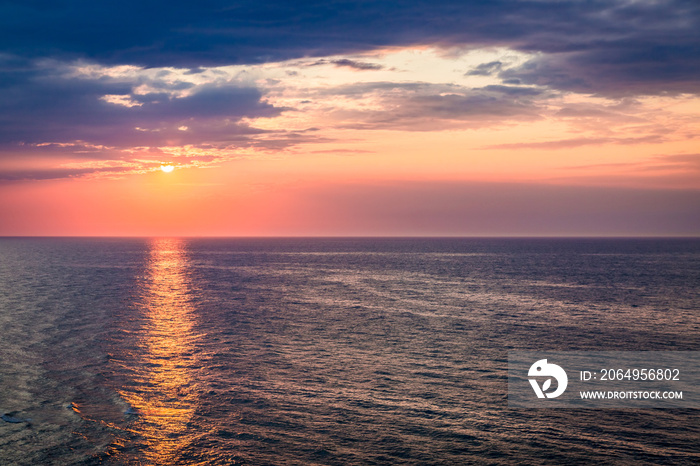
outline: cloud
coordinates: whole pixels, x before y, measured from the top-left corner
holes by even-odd
[[[331,118],[344,128],[365,129],[390,129],[416,131],[451,129],[457,127],[478,127],[491,124],[517,120],[535,120],[540,118],[540,107],[535,98],[540,96],[543,92],[537,89],[495,85],[478,88],[472,88],[450,84],[373,82],[367,82],[335,87],[320,92],[357,100],[368,100],[374,103],[370,109],[327,109]]]
[[[535,96],[544,95],[544,90],[530,87],[507,86],[505,85],[490,85],[474,89],[478,91],[483,91],[503,94],[509,96]]]
[[[382,65],[367,62],[363,62],[347,59],[339,59],[330,61],[335,65],[341,67],[347,67],[362,71],[369,70],[378,70],[383,69]]]
[[[29,181],[52,180],[58,179],[82,177],[86,175],[101,174],[118,174],[132,171],[131,167],[97,167],[93,168],[60,168],[38,169],[12,170],[4,170],[0,171],[0,183],[4,183],[16,181]]]
[[[665,142],[666,138],[662,135],[650,135],[639,137],[591,137],[573,138],[548,141],[524,143],[515,143],[491,145],[483,147],[482,149],[548,149],[552,150],[572,148],[591,145],[604,145],[608,144],[625,145],[660,143]]]
[[[178,82],[173,85],[157,80],[147,80],[143,77],[113,77],[106,74],[90,77],[70,75],[64,67],[48,68],[26,63],[21,70],[4,68],[0,70],[0,146],[12,147],[21,144],[28,146],[47,143],[67,144],[82,140],[93,146],[103,145],[116,148],[213,143],[245,143],[250,137],[266,132],[243,122],[243,118],[275,117],[285,110],[265,102],[261,90],[234,82],[207,83],[196,86],[192,83]],[[139,91],[146,84],[145,91]]]
[[[654,48],[650,43],[647,48],[634,44],[614,44],[604,49],[546,55],[534,59],[519,67],[506,70],[499,73],[499,77],[506,81],[549,87],[555,89],[616,98],[641,95],[673,95],[686,93],[693,94],[700,94],[700,82],[692,77],[700,74],[700,59],[694,58],[700,55],[700,45],[680,45]],[[644,59],[641,54],[648,54]]]
[[[500,61],[491,61],[493,62],[484,63],[479,65],[472,70],[466,73],[467,76],[491,76],[495,74],[501,70],[503,63]]]
[[[628,162],[610,162],[561,166],[562,174],[549,180],[558,183],[594,186],[621,186],[669,189],[692,192],[698,192],[700,176],[700,154],[664,154],[654,156],[638,158]]]
[[[633,162],[593,164],[573,166],[565,167],[570,170],[591,169],[621,168],[639,172],[653,172],[658,173],[668,171],[682,172],[682,174],[697,177],[693,172],[700,172],[700,154],[672,154],[668,155],[659,155],[646,159]]]
[[[196,5],[183,1],[63,2],[8,0],[0,5],[0,159],[35,154],[91,160],[130,160],[131,154],[166,147],[187,147],[214,151],[221,157],[238,149],[282,150],[303,144],[330,141],[324,133],[328,128],[424,131],[474,128],[555,118],[587,137],[491,146],[502,149],[532,148],[557,149],[604,144],[664,143],[680,118],[668,118],[666,137],[659,127],[662,119],[634,108],[638,96],[700,93],[700,3],[694,0],[595,0],[589,1],[505,0],[480,1],[422,0],[400,3],[388,1],[309,0],[260,2],[212,0]],[[585,105],[583,97],[564,100],[573,93],[592,94],[616,105]],[[418,71],[414,64],[437,50],[430,58],[440,66]],[[391,54],[406,47],[431,53]],[[316,134],[298,130],[305,125],[322,127]],[[624,136],[619,125],[632,123]],[[335,67],[359,71],[355,73],[339,72]],[[481,53],[483,63],[472,60]],[[612,121],[620,132],[609,129]]]
[[[1,53],[31,58],[82,59],[108,64],[135,64],[149,67],[173,66],[193,69],[237,63],[258,63],[305,57],[320,57],[369,51],[387,47],[423,45],[439,45],[445,47],[505,47],[541,55],[517,70],[500,70],[496,60],[469,71],[472,75],[490,75],[498,71],[511,83],[541,84],[562,90],[618,96],[622,95],[700,92],[697,76],[700,69],[700,4],[695,0],[630,1],[626,0],[559,1],[519,0],[464,1],[436,0],[358,2],[345,0],[256,1],[242,0],[234,3],[214,0],[194,5],[190,1],[148,2],[129,0],[108,3],[83,0],[60,2],[13,0],[0,3]]]
[[[382,65],[374,63],[358,61],[346,58],[339,59],[322,59],[309,63],[304,64],[304,66],[311,67],[331,64],[337,67],[346,67],[361,71],[376,70],[385,69]]]
[[[700,154],[696,153],[694,154],[680,154],[660,155],[655,157],[656,161],[666,164],[670,167],[688,169],[695,171],[700,171]]]
[[[375,153],[375,151],[366,150],[360,149],[328,149],[324,150],[317,150],[311,151],[308,153],[323,154],[360,154]]]

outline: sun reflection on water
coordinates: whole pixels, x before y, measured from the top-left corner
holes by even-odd
[[[133,383],[118,392],[130,405],[128,413],[132,413],[136,419],[131,429],[141,438],[141,452],[149,464],[167,464],[173,462],[188,440],[184,434],[195,408],[197,399],[196,380],[193,371],[197,368],[194,353],[194,309],[192,303],[186,251],[184,241],[175,239],[159,239],[151,241],[149,265],[139,305],[143,316],[142,325],[138,332],[132,367]]]

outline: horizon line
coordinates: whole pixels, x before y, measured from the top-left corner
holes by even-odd
[[[0,235],[0,239],[20,239],[24,238],[45,239],[145,239],[162,238],[185,239],[700,239],[700,233],[696,234],[664,235],[618,235],[614,234],[606,235],[482,235]]]

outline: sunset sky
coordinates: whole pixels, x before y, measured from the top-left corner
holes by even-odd
[[[666,0],[311,1],[20,1],[0,2],[0,235],[220,236],[355,235],[574,236],[578,235],[700,235],[700,1]]]

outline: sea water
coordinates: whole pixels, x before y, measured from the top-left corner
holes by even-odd
[[[507,409],[507,353],[514,350],[667,351],[700,350],[700,240],[668,239],[108,239],[4,238],[0,246],[0,464],[546,464],[609,463],[698,464],[700,460],[700,425],[696,409],[600,410]]]

